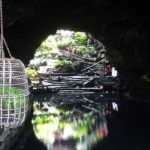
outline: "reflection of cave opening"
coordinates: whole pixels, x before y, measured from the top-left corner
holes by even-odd
[[[105,101],[99,101],[99,94],[95,95],[96,94],[65,94],[57,93],[59,94],[38,95],[38,94],[33,97],[34,101],[35,101],[34,106],[34,116],[32,120],[33,127],[35,134],[47,147],[50,150],[65,148],[70,148],[74,150],[90,150],[94,145],[103,141],[107,137],[108,133],[107,121],[106,117],[111,115],[113,111],[117,111],[118,107],[117,103],[113,102]]]

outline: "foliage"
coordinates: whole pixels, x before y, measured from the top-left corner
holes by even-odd
[[[36,50],[35,57],[45,57],[43,58],[51,57],[49,58],[54,57],[55,57],[55,56],[57,52],[57,48],[56,46],[54,50],[53,48],[53,44],[55,47],[55,41],[56,43],[54,36],[50,35],[52,36],[49,36],[46,40],[42,42],[38,49]]]
[[[68,60],[57,60],[56,64],[55,65],[56,68],[63,67],[65,65],[71,65],[72,63],[72,61]]]
[[[37,71],[36,70],[31,68],[27,68],[26,71],[25,71],[28,77],[36,77],[37,75]]]
[[[19,95],[17,100],[16,98],[14,101],[14,98],[11,98],[14,96],[16,97],[18,95],[22,92],[21,89],[17,88],[18,87],[14,87],[8,88],[10,87],[4,87],[4,91],[3,92],[3,87],[0,86],[0,95],[4,95],[8,96],[6,95],[13,96],[10,98],[11,99],[3,98],[2,101],[2,106],[5,110],[6,109],[9,107],[10,108],[15,108],[13,107],[18,108],[19,108],[19,107],[24,105],[24,99],[20,99]]]
[[[51,41],[48,37],[45,41],[44,40],[40,46],[41,49],[52,50],[51,45]]]
[[[72,39],[66,38],[62,38],[62,40],[59,40],[57,43],[57,45],[60,50],[65,49],[67,49],[67,47],[74,46],[75,45],[75,41]]]
[[[11,96],[17,95],[21,93],[21,90],[19,88],[15,87],[10,87],[10,88],[5,86],[4,88],[4,92],[3,89],[3,88],[4,87],[0,86],[0,95],[13,95]]]
[[[57,62],[55,64],[55,68],[61,69],[61,70],[65,72],[69,72],[73,71],[73,66],[72,68],[73,62],[69,60],[57,60]]]
[[[90,53],[92,49],[91,48],[84,45],[80,46],[76,46],[76,54],[77,54],[85,58],[86,56],[86,58],[90,58],[90,56],[91,58]]]
[[[82,45],[86,45],[87,37],[87,35],[83,32],[76,32],[75,35],[75,40],[78,44]]]
[[[51,57],[51,51],[47,49],[40,47],[36,50],[36,52],[34,56],[37,57],[42,57],[46,58],[47,57]]]

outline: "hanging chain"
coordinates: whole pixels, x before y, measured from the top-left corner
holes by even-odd
[[[10,57],[12,58],[12,56],[9,49],[3,34],[3,13],[2,4],[2,0],[0,0],[0,58],[5,58],[4,45],[5,45],[7,51]]]

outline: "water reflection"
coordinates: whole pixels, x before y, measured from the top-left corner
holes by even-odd
[[[36,136],[46,145],[48,150],[60,150],[58,149],[65,150],[90,150],[92,146],[106,138],[108,134],[108,132],[106,116],[111,114],[113,110],[118,112],[118,107],[117,103],[113,102],[99,102],[99,95],[80,95],[76,96],[71,94],[72,95],[60,95],[56,95],[38,96],[34,97],[35,100],[34,105],[34,117],[32,120],[33,128]]]

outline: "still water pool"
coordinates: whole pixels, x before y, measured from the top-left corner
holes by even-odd
[[[33,97],[34,103],[33,105],[34,109],[32,121],[32,131],[27,137],[23,147],[16,149],[23,150],[61,150],[110,150],[150,150],[150,118],[149,120],[150,109],[149,105],[146,105],[141,103],[129,101],[122,101],[118,103],[118,100],[111,95],[111,96],[104,100],[99,94],[95,95],[91,94],[73,94],[57,95],[53,94],[51,95],[37,95]]]

